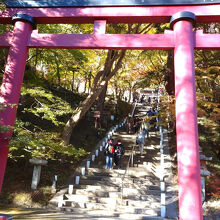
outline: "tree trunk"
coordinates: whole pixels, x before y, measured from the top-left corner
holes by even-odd
[[[35,70],[38,62],[38,53],[39,49],[37,47],[36,49],[36,53],[35,62],[34,66],[35,64]]]
[[[71,87],[71,91],[73,92],[74,91],[74,87],[75,75],[75,70],[73,70],[72,78]]]
[[[61,84],[60,71],[59,66],[59,62],[57,56],[57,55],[58,54],[54,53],[55,58],[56,68],[57,72],[56,70],[57,82],[58,86],[62,85]]]
[[[100,77],[103,81],[105,79],[108,74],[109,76],[109,74],[111,71],[112,66],[114,62],[111,62],[117,57],[114,57],[115,52],[111,50],[109,50],[107,56],[107,58],[105,63],[105,67],[102,75],[100,75]],[[99,94],[98,103],[97,109],[100,113],[100,117],[99,122],[102,123],[103,117],[103,112],[105,99],[108,85],[108,81],[106,85],[103,89],[100,95]],[[110,63],[108,63],[110,60],[111,65],[107,65]]]
[[[115,97],[117,100],[118,94],[118,86],[116,81],[114,86],[115,88]]]
[[[77,82],[76,89],[76,90],[79,94],[80,81],[79,79]]]
[[[130,104],[131,100],[132,92],[131,86],[129,90],[129,96],[128,101]]]
[[[86,93],[87,85],[87,78],[85,79],[84,88],[84,93]]]
[[[62,136],[65,144],[68,145],[70,141],[71,134],[73,129],[77,124],[83,117],[87,112],[93,104],[102,91],[107,85],[108,81],[110,80],[112,76],[116,74],[119,69],[120,69],[122,61],[125,55],[126,51],[121,51],[115,59],[114,61],[110,60],[108,60],[109,56],[107,56],[105,64],[105,67],[103,71],[99,71],[94,79],[93,86],[91,92],[87,97],[79,106],[66,124],[64,128]],[[112,71],[108,72],[109,74],[103,79],[102,74],[103,76],[104,71],[107,70],[111,69],[115,60],[117,60],[117,64],[116,62],[114,69]]]
[[[98,103],[97,109],[100,113],[100,123],[102,123],[103,118],[103,114],[105,99],[107,91],[108,83],[108,81],[105,87],[104,87],[100,95],[99,94]]]
[[[79,106],[76,110],[74,115],[72,115],[70,119],[66,124],[64,128],[63,135],[64,142],[67,146],[68,145],[70,140],[71,134],[73,129],[77,124],[83,117],[93,104],[98,96],[99,96],[104,88],[107,84],[107,81],[104,81],[103,84],[104,85],[100,85],[95,92],[91,92],[88,96]]]
[[[88,80],[88,85],[89,83],[88,88],[88,93],[90,93],[91,89],[91,83],[92,73],[92,69],[90,69]]]
[[[166,84],[165,86],[166,90],[169,95],[174,95],[175,93],[175,88],[174,71],[174,58],[173,51],[168,51],[167,66]]]

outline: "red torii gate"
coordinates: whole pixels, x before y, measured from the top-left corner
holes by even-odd
[[[220,4],[214,4],[210,5],[178,6],[107,7],[89,7],[47,8],[10,8],[2,12],[0,18],[0,23],[5,24],[14,22],[14,31],[0,35],[0,48],[10,48],[1,89],[0,103],[5,104],[18,104],[20,92],[27,55],[29,48],[46,48],[117,49],[155,49],[174,50],[175,78],[176,116],[177,147],[178,157],[179,204],[179,218],[184,219],[201,220],[202,216],[201,189],[199,155],[198,136],[195,79],[194,56],[194,49],[220,49],[220,34],[203,34],[202,30],[196,31],[193,30],[193,25],[197,22],[220,22]],[[106,34],[106,23],[166,23],[170,21],[172,30],[168,30],[163,34],[140,35],[138,34]],[[36,24],[75,23],[94,23],[94,34],[42,34],[35,30]],[[8,133],[0,134],[0,191],[1,189],[8,155],[9,143],[8,138],[12,136],[12,131]],[[2,125],[9,125],[13,127],[16,115],[16,107],[7,107],[5,111],[0,113],[0,117]]]

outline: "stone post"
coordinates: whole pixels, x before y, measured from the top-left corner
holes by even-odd
[[[37,187],[40,181],[41,167],[42,165],[46,165],[47,163],[47,161],[42,159],[34,158],[33,158],[29,160],[30,163],[34,165],[33,174],[32,178],[31,189],[33,189],[33,190],[37,189]]]

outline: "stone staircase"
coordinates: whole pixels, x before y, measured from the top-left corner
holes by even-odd
[[[87,215],[91,219],[95,217],[98,218],[103,217],[117,219],[165,219],[160,217],[161,213],[161,198],[160,181],[159,177],[155,175],[159,161],[155,158],[151,163],[150,161],[151,157],[145,149],[143,156],[138,154],[140,153],[135,152],[134,157],[134,166],[128,169],[125,177],[124,178],[125,171],[129,158],[131,149],[131,145],[124,141],[126,153],[123,159],[122,167],[121,171],[116,168],[109,170],[105,169],[105,158],[101,153],[92,164],[90,168],[86,169],[85,175],[80,176],[79,184],[74,184],[74,178],[72,178],[73,190],[72,194],[65,193],[63,197],[62,206],[58,209],[62,211],[74,213],[78,215]],[[134,142],[135,136],[128,138],[123,131],[115,134],[114,138],[120,137],[122,141],[126,139],[130,143],[132,137]],[[172,199],[173,195],[172,192],[168,197]],[[158,154],[160,149],[154,149]],[[122,189],[122,179],[124,176],[123,185]]]
[[[89,168],[87,174],[81,178],[79,184],[74,186],[73,194],[66,194],[63,202],[62,211],[68,211],[80,213],[93,213],[97,215],[102,215],[116,217],[124,217],[125,213],[134,219],[141,219],[148,216],[160,216],[160,189],[158,180],[152,186],[153,177],[145,175],[137,175],[137,168],[132,168],[127,176],[124,180],[123,187],[123,195],[122,192],[122,187],[121,178],[126,170],[120,170],[114,169],[110,171],[102,168]]]
[[[145,145],[143,154],[139,155],[138,146],[135,147],[133,157],[133,165],[126,170],[131,152],[132,146],[135,146],[136,134],[127,134],[122,127],[113,137],[116,140],[120,138],[125,147],[125,154],[122,161],[122,169],[118,170],[115,166],[112,170],[105,169],[105,158],[102,152],[97,155],[94,162],[92,162],[90,167],[86,169],[83,175],[79,172],[69,179],[68,185],[73,185],[73,189],[71,193],[68,193],[67,187],[57,195],[62,197],[61,203],[56,199],[52,200],[51,203],[59,206],[58,210],[72,213],[74,219],[153,219],[165,219],[161,217],[161,201],[162,195],[160,177],[160,145],[159,132],[150,132],[150,136]],[[177,219],[177,198],[169,173],[166,177],[167,180],[166,185],[166,208],[169,212],[166,219],[173,219]],[[75,176],[80,176],[79,182],[76,183]],[[168,172],[172,172],[169,163],[168,165]]]

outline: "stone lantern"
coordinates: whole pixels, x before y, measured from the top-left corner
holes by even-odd
[[[41,166],[43,165],[47,165],[48,161],[47,161],[43,159],[35,158],[33,158],[29,160],[30,163],[34,165],[33,174],[32,178],[31,189],[35,190],[36,188],[37,190],[37,185],[39,184],[41,171]]]
[[[206,157],[206,156],[202,154],[202,151],[200,147],[200,170],[201,180],[202,196],[202,202],[206,201],[205,200],[205,177],[209,176],[211,174],[210,171],[207,170],[206,161],[208,161],[212,160],[212,157]]]

